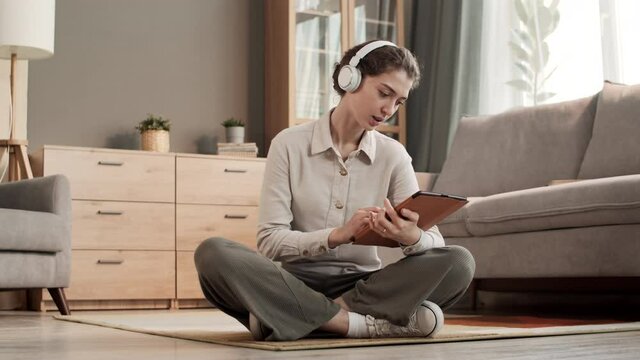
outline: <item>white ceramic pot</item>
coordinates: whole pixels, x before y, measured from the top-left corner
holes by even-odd
[[[227,127],[226,130],[226,139],[228,143],[243,143],[244,141],[244,127],[236,126],[234,127]]]

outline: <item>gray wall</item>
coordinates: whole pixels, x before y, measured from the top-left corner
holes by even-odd
[[[29,62],[28,135],[31,152],[45,144],[138,149],[139,137],[133,127],[149,113],[160,114],[172,120],[171,151],[211,153],[215,150],[215,141],[224,141],[224,128],[219,124],[229,116],[239,117],[247,122],[247,141],[256,141],[262,150],[264,100],[263,81],[264,75],[263,4],[261,0],[110,0],[106,1],[58,0],[56,10],[56,39],[54,56],[49,59]]]

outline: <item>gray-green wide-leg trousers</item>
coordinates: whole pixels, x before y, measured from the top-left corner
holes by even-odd
[[[249,313],[253,314],[260,322],[268,335],[265,340],[294,340],[304,337],[335,316],[341,308],[330,299],[341,296],[352,311],[386,319],[396,324],[405,325],[423,300],[430,300],[445,309],[455,303],[464,293],[473,278],[475,263],[471,254],[460,246],[451,246],[430,249],[421,254],[404,258],[376,272],[326,276],[321,278],[289,272],[276,263],[241,244],[222,238],[211,238],[200,244],[195,253],[195,262],[203,292],[208,301],[249,328]]]

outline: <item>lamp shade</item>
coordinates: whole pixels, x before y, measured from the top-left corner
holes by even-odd
[[[17,59],[38,59],[48,57],[54,54],[55,12],[55,0],[0,0],[0,58],[11,58],[12,53],[17,55]]]

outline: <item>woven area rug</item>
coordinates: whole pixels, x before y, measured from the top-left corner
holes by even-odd
[[[55,316],[56,319],[149,334],[234,346],[276,351],[335,348],[405,344],[430,343],[532,337],[631,331],[640,331],[640,322],[623,322],[600,320],[551,319],[531,317],[505,316],[448,316],[444,328],[433,338],[350,339],[339,338],[323,339],[303,339],[295,341],[271,342],[253,341],[248,331],[239,322],[216,309],[205,310],[154,311],[115,313],[106,312],[96,313],[87,313],[75,312],[80,315]]]

